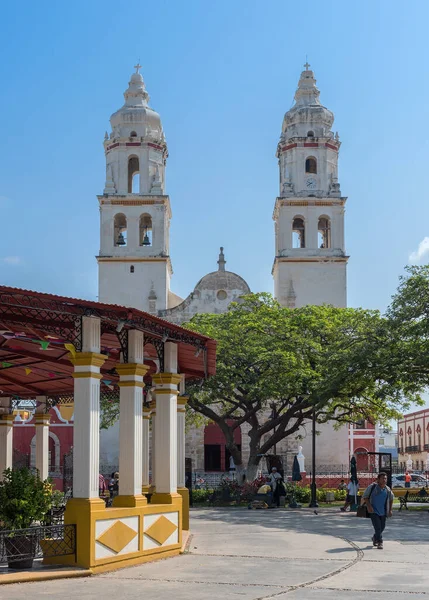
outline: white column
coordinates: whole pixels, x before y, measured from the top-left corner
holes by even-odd
[[[151,453],[151,476],[152,474],[151,488],[153,491],[156,487],[155,478],[155,466],[156,458],[155,453],[156,441],[155,443],[156,435],[156,400],[153,393],[152,398],[153,398],[150,405],[151,415],[151,449],[150,447]]]
[[[189,398],[185,396],[181,396],[177,398],[177,488],[186,488],[185,462],[185,427],[186,405]]]
[[[148,493],[150,484],[149,479],[149,472],[150,468],[149,461],[150,448],[149,444],[150,424],[150,419],[151,411],[150,407],[143,406],[142,429],[142,488],[144,493]]]
[[[0,480],[2,479],[3,471],[8,468],[12,468],[13,464],[13,425],[14,415],[4,414],[0,418]]]
[[[39,473],[39,476],[43,481],[48,478],[49,474],[49,430],[50,416],[47,414],[42,414],[40,413],[35,415],[36,443],[36,455],[35,466]]]
[[[143,378],[148,369],[143,363],[143,356],[144,342],[143,333],[132,329],[128,335],[128,355],[129,363],[121,364],[116,367],[120,377],[120,414],[119,469],[120,478],[119,495],[115,498],[114,505],[119,506],[133,506],[144,503],[146,499],[142,496],[142,463],[143,447],[142,443],[143,391]]]
[[[74,368],[74,416],[73,439],[73,498],[99,498],[99,442],[100,420],[100,368],[107,357],[100,353],[100,319],[95,317],[83,317],[82,329],[83,343],[81,352],[70,358]]]
[[[153,376],[152,380],[156,387],[156,394],[157,414],[155,424],[155,447],[154,451],[156,455],[155,470],[156,493],[152,499],[156,502],[169,502],[172,497],[177,495],[177,397],[178,393],[177,386],[181,379],[181,375],[170,373],[160,373]]]

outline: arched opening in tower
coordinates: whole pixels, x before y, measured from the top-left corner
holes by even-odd
[[[127,245],[127,221],[125,215],[121,213],[114,216],[114,245],[119,247]]]
[[[305,226],[304,219],[300,217],[295,217],[293,221],[292,230],[292,248],[305,248]]]
[[[153,242],[152,219],[149,214],[144,214],[140,216],[139,231],[139,242],[140,246],[152,246]]]
[[[322,249],[326,249],[331,247],[331,230],[330,219],[327,217],[320,217],[318,221],[318,248]]]
[[[140,189],[140,181],[139,162],[139,158],[136,156],[130,156],[128,162],[128,193],[139,193]]]

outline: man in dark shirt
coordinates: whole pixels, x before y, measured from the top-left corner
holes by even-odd
[[[383,539],[382,534],[385,528],[386,518],[392,516],[392,508],[394,496],[387,484],[387,473],[380,472],[377,478],[377,482],[370,485],[365,491],[363,497],[374,528],[374,534],[372,540],[374,545],[379,549],[383,549]]]

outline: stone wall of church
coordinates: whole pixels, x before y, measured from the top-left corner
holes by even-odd
[[[312,304],[320,305],[325,304],[341,307],[347,307],[347,299],[346,262],[333,262],[328,260],[323,262],[283,262],[278,261],[274,269],[275,289],[275,297],[283,306],[287,305],[287,297],[291,280],[293,281],[293,285],[296,296],[296,308]]]

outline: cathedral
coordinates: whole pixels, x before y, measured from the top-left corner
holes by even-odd
[[[170,200],[165,188],[165,174],[168,156],[168,148],[159,114],[149,106],[149,96],[138,64],[124,93],[125,103],[110,118],[111,132],[105,134],[106,179],[103,194],[98,197],[100,212],[99,301],[138,308],[178,324],[188,321],[197,313],[220,313],[226,310],[230,302],[251,291],[248,285],[238,274],[227,270],[224,253],[221,247],[216,270],[202,277],[186,298],[181,298],[171,290],[172,268],[169,234],[172,214]],[[281,304],[292,308],[312,304],[329,304],[340,307],[347,306],[346,272],[348,257],[345,250],[344,233],[344,215],[346,199],[341,193],[338,175],[339,135],[331,130],[335,115],[321,104],[314,74],[307,62],[300,77],[293,107],[284,115],[279,142],[276,151],[279,168],[279,194],[274,203],[275,256],[273,262],[274,295]],[[200,470],[227,470],[227,457],[217,430],[213,425],[189,432],[187,456],[193,457],[194,468]],[[318,445],[319,460],[326,464],[348,463],[350,436],[347,426],[337,431],[327,424],[321,427]],[[101,448],[105,461],[114,462],[112,431]],[[302,443],[305,454],[310,457],[310,432],[302,431]],[[279,453],[292,451],[298,442],[285,439]],[[246,456],[245,425],[239,434],[244,461]],[[215,451],[207,450],[219,446]]]

